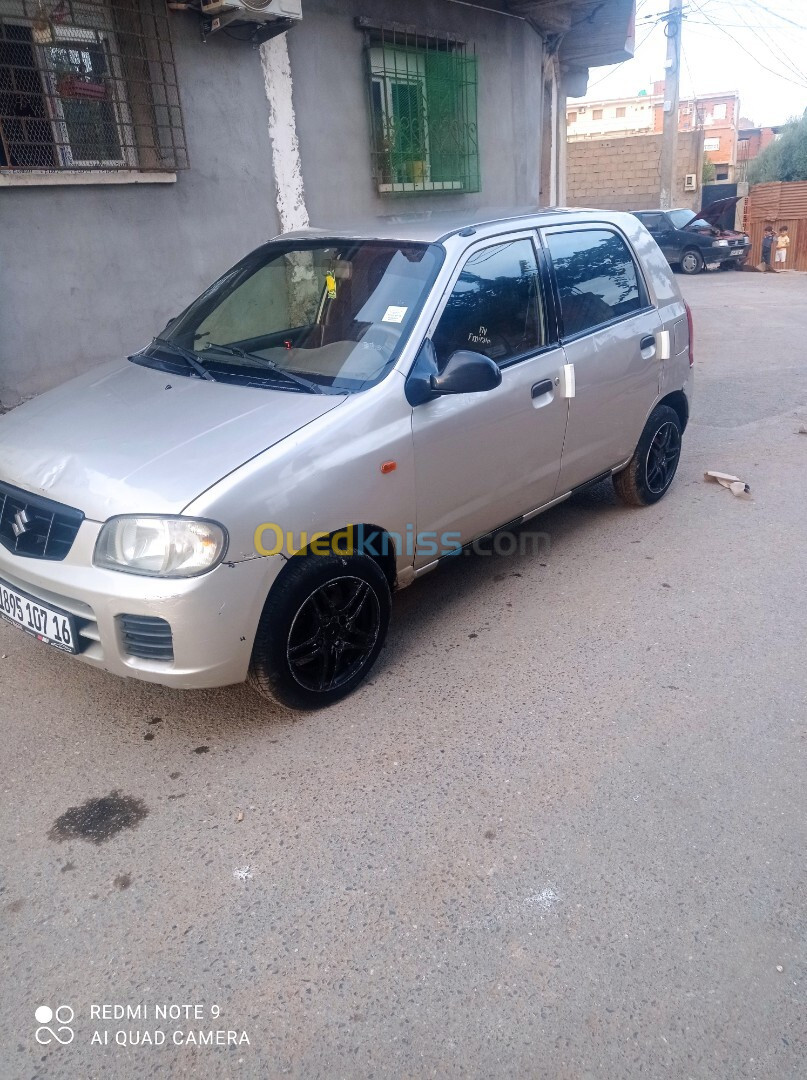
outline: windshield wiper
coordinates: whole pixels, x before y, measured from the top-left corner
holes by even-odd
[[[169,340],[161,337],[155,337],[152,344],[158,345],[173,352],[182,357],[193,370],[203,379],[210,381],[216,381],[214,377],[204,366],[199,360],[196,354]]]
[[[271,359],[246,351],[234,345],[208,342],[205,349],[218,350],[227,354],[236,356],[256,362],[259,367],[264,367],[277,373],[294,383],[313,393],[322,394],[323,390],[318,384],[283,368]]]

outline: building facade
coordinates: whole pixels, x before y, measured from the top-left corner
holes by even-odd
[[[738,133],[737,156],[735,179],[740,183],[748,180],[748,166],[764,150],[777,139],[781,130],[780,126],[764,127],[756,127],[741,120]]]
[[[614,63],[631,56],[634,0],[590,0],[464,3],[431,0],[272,0],[279,10],[273,26],[232,18],[235,5],[201,0],[166,5],[164,0],[0,0],[0,405],[5,408],[106,360],[139,349],[210,282],[251,248],[283,230],[312,224],[333,225],[418,211],[563,202],[566,93],[584,92],[589,66]]]
[[[645,91],[635,96],[571,103],[567,107],[567,133],[570,141],[661,133],[663,129],[664,103],[664,82],[655,82],[650,92]],[[703,131],[703,156],[714,165],[716,182],[734,181],[738,149],[739,99],[737,92],[731,91],[683,99],[679,103],[679,132]]]

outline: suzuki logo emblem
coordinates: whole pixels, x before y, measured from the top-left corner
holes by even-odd
[[[14,520],[12,526],[12,531],[17,538],[27,532],[30,524],[30,519],[25,509],[17,512],[14,516]]]

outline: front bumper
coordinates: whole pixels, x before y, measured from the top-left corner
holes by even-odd
[[[744,246],[740,249],[733,247],[712,247],[701,249],[705,265],[730,263],[742,265],[746,261],[751,249],[749,244],[748,246]],[[735,253],[740,250],[740,254]]]
[[[100,523],[84,520],[68,555],[62,562],[17,557],[0,545],[0,580],[76,617],[78,628],[78,659],[114,674],[184,689],[224,686],[245,680],[257,626],[269,587],[284,563],[278,555],[234,563],[223,563],[207,574],[188,579],[157,579],[102,569],[91,564]],[[170,662],[143,658],[127,654],[121,621],[122,614],[163,618],[171,627],[174,657]]]

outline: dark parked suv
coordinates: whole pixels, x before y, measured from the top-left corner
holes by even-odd
[[[723,226],[727,216],[731,216],[737,202],[736,198],[719,200],[697,214],[690,209],[655,210],[635,211],[635,215],[647,228],[672,266],[679,266],[683,273],[691,275],[699,273],[705,266],[709,269],[735,267],[739,268],[746,262],[751,246],[750,238],[744,233]]]

